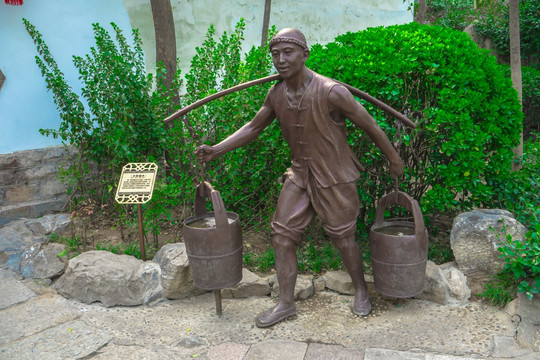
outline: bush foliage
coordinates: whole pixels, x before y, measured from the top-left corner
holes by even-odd
[[[229,154],[218,158],[206,165],[205,178],[217,188],[227,187],[227,191],[222,192],[223,199],[230,209],[238,213],[245,223],[254,224],[261,222],[261,218],[271,214],[279,189],[277,179],[286,169],[287,151],[276,123],[267,129],[252,143]],[[187,105],[214,93],[241,83],[270,75],[272,64],[268,48],[253,47],[242,60],[241,49],[245,24],[241,19],[232,35],[223,34],[217,41],[214,27],[208,30],[204,43],[196,49],[196,54],[192,60],[190,70],[186,77],[186,93],[182,100]],[[227,95],[189,113],[187,119],[197,134],[205,144],[215,144],[223,140],[250,120],[260,107],[271,84],[265,84]],[[199,166],[192,155],[197,142],[190,134],[184,133],[188,138],[183,155],[177,152],[180,148],[170,147],[170,152],[176,156],[184,156],[184,162],[190,162],[192,171],[189,175],[199,180]],[[273,29],[268,38],[272,38]]]
[[[165,75],[163,68],[159,68],[155,77],[146,73],[141,39],[137,31],[133,31],[133,45],[129,44],[121,29],[111,23],[115,37],[98,24],[93,25],[96,45],[90,49],[90,53],[83,57],[73,56],[73,61],[80,74],[80,78],[83,84],[82,95],[86,101],[87,107],[67,82],[38,30],[26,20],[23,20],[27,30],[37,46],[38,54],[36,61],[58,108],[61,121],[59,129],[40,129],[41,134],[62,139],[63,144],[75,146],[78,151],[79,160],[65,170],[64,177],[74,183],[74,189],[79,190],[81,195],[87,198],[94,198],[100,202],[107,202],[113,185],[117,183],[122,166],[129,162],[145,162],[161,158],[165,147],[165,130],[161,123],[168,110],[173,90],[179,88],[180,84],[177,77],[170,91],[164,88],[163,83]],[[89,165],[97,165],[97,176],[88,177]]]
[[[497,53],[506,57],[510,57],[510,40],[509,17],[509,6],[507,2],[500,2],[492,1],[495,5],[482,15],[477,23],[475,23],[475,28],[479,33],[492,39],[494,48]],[[539,64],[540,44],[540,2],[536,0],[521,0],[519,8],[521,57],[538,66]]]
[[[415,198],[420,199],[425,214],[447,213],[477,206],[489,206],[499,190],[489,182],[509,173],[513,156],[512,149],[517,145],[521,130],[522,116],[516,94],[503,70],[487,52],[478,48],[466,34],[442,27],[413,24],[373,28],[364,31],[337,36],[336,41],[323,46],[317,45],[313,47],[309,63],[310,67],[321,73],[348,83],[373,95],[409,116],[419,126],[415,131],[403,130],[403,144],[399,150],[407,168],[401,187]],[[369,139],[357,132],[352,132],[351,143],[361,161],[370,169],[361,179],[361,191],[366,214],[373,214],[375,201],[382,193],[391,189],[392,184],[387,176],[376,176],[384,170],[385,161],[373,147]],[[395,133],[393,121],[369,104],[364,104],[388,135],[392,137]]]
[[[525,139],[534,138],[540,131],[540,70],[530,67],[522,66],[522,108],[524,115],[523,130]],[[511,71],[510,66],[504,66],[507,78],[511,78]]]

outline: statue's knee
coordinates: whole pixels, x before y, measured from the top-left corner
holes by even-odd
[[[289,237],[278,235],[274,235],[272,238],[272,244],[275,250],[295,250],[297,242],[291,238]]]
[[[354,240],[354,237],[331,237],[331,240],[334,246],[339,250],[346,250],[357,246]]]

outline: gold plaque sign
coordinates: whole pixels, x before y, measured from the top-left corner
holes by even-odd
[[[142,204],[147,202],[151,199],[153,190],[158,167],[155,163],[129,163],[123,167],[122,173],[120,179],[115,198],[118,203],[123,204]]]

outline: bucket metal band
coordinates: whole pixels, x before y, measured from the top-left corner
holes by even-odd
[[[373,262],[376,262],[380,264],[395,266],[400,267],[408,267],[420,265],[426,263],[427,260],[419,261],[421,262],[411,263],[405,263],[407,264],[399,263],[389,263],[385,262],[375,259],[371,258]]]
[[[221,255],[213,256],[193,255],[188,253],[188,257],[196,259],[207,260],[212,260],[216,259],[225,258],[233,255],[237,253],[242,250],[242,247],[239,247],[239,248],[229,253]]]

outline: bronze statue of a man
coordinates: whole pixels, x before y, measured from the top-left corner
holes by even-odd
[[[256,318],[257,327],[268,327],[295,315],[294,291],[298,270],[296,250],[303,232],[316,213],[324,223],[325,232],[339,251],[342,259],[351,277],[355,291],[355,298],[352,310],[356,315],[364,316],[369,314],[372,308],[364,278],[361,252],[354,239],[359,206],[356,182],[362,168],[348,145],[345,124],[346,118],[369,135],[374,143],[388,158],[390,165],[390,175],[396,179],[403,171],[402,160],[384,133],[363,106],[359,104],[345,87],[328,78],[309,70],[305,65],[310,53],[304,35],[297,29],[287,28],[278,32],[269,45],[274,65],[282,79],[269,90],[263,105],[252,120],[219,144],[212,146],[202,145],[196,151],[199,161],[206,162],[251,142],[277,118],[291,151],[292,161],[279,197],[271,228],[272,243],[275,254],[275,266],[280,289],[279,301],[276,306]]]

